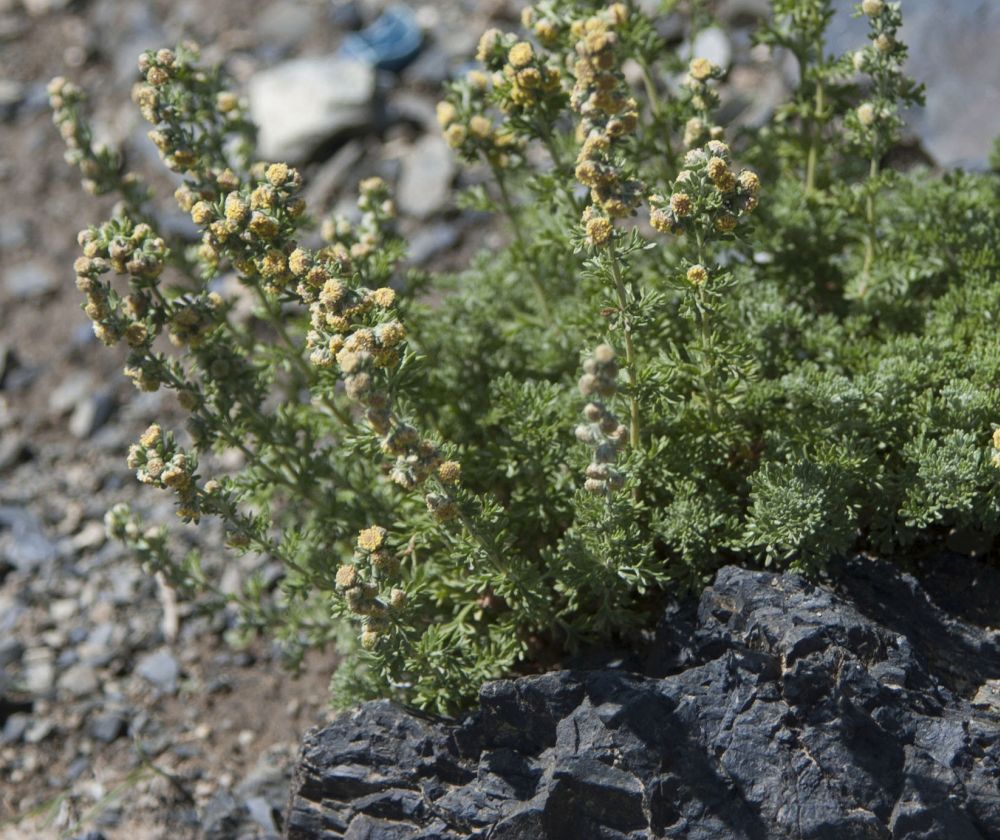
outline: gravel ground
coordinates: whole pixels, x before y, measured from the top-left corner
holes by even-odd
[[[335,52],[346,29],[372,21],[381,10],[378,3],[126,0],[0,0],[0,415],[0,838],[74,837],[90,830],[114,838],[264,837],[277,835],[287,792],[287,771],[304,730],[327,719],[327,682],[336,662],[333,651],[311,653],[298,676],[282,667],[280,652],[261,640],[246,650],[231,649],[224,637],[232,615],[206,616],[165,589],[104,535],[103,514],[114,502],[127,501],[151,522],[170,523],[181,541],[200,548],[210,566],[222,562],[219,528],[178,526],[167,496],[139,485],[124,464],[125,449],[152,420],[179,427],[181,416],[168,394],[138,394],[121,375],[123,356],[95,342],[72,280],[76,230],[107,217],[111,202],[83,195],[47,110],[45,84],[60,73],[91,91],[98,134],[124,146],[132,166],[164,174],[128,96],[139,51],[193,37],[209,61],[223,59],[242,87],[258,71],[286,59]],[[400,75],[379,72],[374,117],[338,152],[303,166],[315,206],[349,200],[357,178],[376,172],[396,180],[432,126],[435,91],[493,17],[513,19],[516,9],[481,3],[416,5],[417,19],[429,33],[421,56]],[[451,167],[426,170],[411,186],[417,201],[430,190],[445,197],[402,222],[414,241],[413,262],[456,263],[483,235],[467,235],[468,222],[447,206]],[[268,561],[227,567],[225,583],[236,586],[242,577]],[[160,174],[158,194],[169,197],[174,187]],[[179,218],[166,201],[160,207],[168,224]]]
[[[202,615],[196,603],[180,602],[103,534],[103,514],[114,502],[127,501],[150,522],[176,523],[168,497],[139,485],[124,464],[126,447],[154,420],[179,428],[182,416],[167,394],[138,394],[121,375],[123,356],[96,344],[71,277],[78,229],[107,218],[111,202],[83,195],[48,112],[44,86],[53,75],[66,75],[92,92],[98,137],[123,146],[131,166],[155,173],[163,225],[184,224],[169,198],[173,188],[128,97],[139,51],[193,38],[208,61],[223,61],[244,91],[258,74],[288,58],[331,55],[347,31],[376,19],[384,4],[369,0],[0,0],[0,774],[0,837],[5,838],[114,838],[276,837],[287,793],[287,772],[305,728],[327,721],[327,683],[336,663],[333,651],[314,651],[296,677],[282,667],[280,651],[263,641],[238,651],[225,642],[232,615]],[[377,173],[396,184],[412,264],[442,267],[461,265],[472,250],[500,242],[497,227],[455,211],[449,187],[456,174],[435,127],[434,106],[441,83],[465,64],[483,28],[515,25],[519,0],[446,0],[412,7],[425,34],[423,51],[400,73],[375,73],[373,108],[351,136],[327,145],[302,166],[313,213],[350,201],[357,179]],[[724,93],[724,111],[748,124],[760,121],[785,89],[788,75],[751,47],[748,27],[759,1],[722,3],[743,26],[729,39],[716,29],[697,47],[734,66]],[[197,530],[174,525],[180,542],[201,548],[208,564],[222,570],[221,532],[210,524]],[[258,568],[275,579],[280,570],[262,558],[225,567],[224,584],[232,587]]]

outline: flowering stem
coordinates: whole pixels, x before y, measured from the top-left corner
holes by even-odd
[[[711,332],[709,320],[709,310],[705,297],[704,286],[699,286],[697,294],[697,306],[701,336],[701,383],[704,397],[711,419],[717,422],[718,416],[711,380],[713,369],[713,361]],[[704,246],[701,232],[696,230],[697,257],[699,265],[704,265]]]
[[[812,117],[811,134],[807,160],[805,187],[807,193],[814,193],[816,186],[816,172],[819,146],[821,139],[821,121],[824,108],[825,91],[821,79],[816,82],[815,107]]]
[[[868,227],[865,245],[865,253],[863,269],[863,274],[866,278],[870,273],[874,261],[876,249],[876,220],[875,197],[872,183],[879,173],[879,157],[874,151],[870,162],[869,181],[866,202],[866,219]]]
[[[638,450],[641,442],[640,433],[640,420],[637,387],[637,365],[636,354],[632,338],[632,328],[627,313],[627,295],[616,253],[613,244],[608,246],[611,270],[619,302],[626,352],[626,366],[630,387],[629,399],[630,403],[630,445],[634,450]]]
[[[312,373],[302,358],[298,347],[289,335],[281,320],[280,305],[277,311],[262,289],[255,285],[254,289],[262,305],[266,310],[269,321],[288,350],[287,358],[298,371],[304,381],[309,382],[312,377]],[[349,431],[356,431],[355,425],[350,416],[326,396],[321,396],[321,402]]]

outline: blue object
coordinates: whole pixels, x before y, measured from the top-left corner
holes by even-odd
[[[367,63],[379,69],[399,72],[414,59],[421,49],[423,36],[414,14],[408,7],[392,6],[368,27],[345,38],[341,50],[344,55]]]

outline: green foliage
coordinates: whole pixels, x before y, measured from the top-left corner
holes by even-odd
[[[462,196],[464,205],[495,215],[509,230],[509,244],[452,275],[402,274],[393,198],[380,179],[364,181],[355,220],[317,217],[325,245],[303,246],[316,222],[305,211],[300,173],[284,164],[252,162],[253,129],[220,70],[202,67],[193,48],[144,53],[135,98],[167,165],[183,179],[174,197],[201,231],[197,243],[159,235],[149,192],[111,150],[93,148],[80,89],[61,79],[50,87],[57,121],[90,190],[122,193],[114,219],[81,233],[77,283],[101,341],[128,345],[127,374],[141,390],[170,389],[189,418],[184,431],[151,426],[128,455],[140,481],[173,493],[183,522],[220,517],[234,557],[249,552],[279,559],[286,571],[276,594],[251,579],[242,593],[220,592],[195,553],[174,560],[168,536],[118,505],[108,516],[109,531],[174,586],[234,605],[243,619],[236,635],[274,633],[294,659],[304,646],[339,643],[346,659],[332,682],[335,704],[380,694],[446,713],[464,706],[488,678],[544,666],[577,646],[639,639],[667,595],[701,587],[726,561],[817,571],[856,550],[896,557],[937,546],[954,530],[994,540],[1000,530],[1000,345],[995,319],[1000,309],[1000,188],[995,175],[885,171],[882,164],[899,131],[899,108],[920,96],[902,75],[899,4],[865,0],[872,42],[846,57],[826,53],[829,1],[775,2],[758,40],[798,58],[802,83],[769,124],[728,146],[714,118],[722,69],[695,56],[678,87],[661,82],[686,66],[660,42],[655,20],[624,4],[542,0],[523,16],[524,36],[490,30],[479,44],[480,70],[452,83],[437,113],[447,142],[492,180]],[[709,23],[708,4],[690,3],[689,35]],[[621,67],[634,59],[640,86],[630,89]],[[224,272],[239,279],[238,290],[216,282]]]

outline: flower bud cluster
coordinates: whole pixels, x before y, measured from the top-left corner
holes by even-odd
[[[994,467],[1000,468],[1000,426],[994,429],[992,437],[992,444],[994,451],[991,456],[991,462]]]
[[[84,116],[85,95],[79,87],[62,77],[55,77],[48,85],[49,102],[53,112],[53,118],[67,147],[64,156],[67,163],[78,168],[82,176],[82,187],[92,195],[103,195],[116,189],[120,190],[129,204],[136,207],[148,198],[148,192],[135,173],[122,173],[123,160],[120,154],[103,144],[93,142],[90,128]]]
[[[689,150],[684,159],[685,168],[677,175],[671,196],[656,195],[650,196],[650,224],[658,232],[677,234],[699,230],[704,234],[719,233],[727,234],[735,230],[740,218],[753,212],[758,204],[760,181],[756,173],[748,169],[735,173],[731,166],[731,154],[728,146],[720,140],[711,140],[701,149]]]
[[[856,7],[869,23],[869,45],[855,52],[851,60],[855,71],[869,74],[873,83],[867,99],[858,105],[845,121],[848,135],[871,154],[877,156],[883,152],[896,136],[902,123],[899,113],[899,104],[920,101],[920,90],[902,73],[908,49],[899,39],[898,32],[903,23],[899,4],[882,0],[865,0]]]
[[[549,48],[554,47],[560,38],[570,28],[552,8],[546,8],[546,4],[540,4],[536,6],[526,6],[521,13],[521,24],[526,30],[530,31],[542,46]]]
[[[105,344],[111,346],[123,338],[132,347],[149,346],[161,327],[155,313],[151,311],[148,289],[153,286],[164,267],[169,252],[165,243],[145,222],[134,226],[128,218],[115,218],[99,226],[80,231],[77,240],[84,254],[75,261],[76,286],[86,297],[84,311],[92,322],[95,335]],[[122,300],[103,276],[111,271],[129,276],[132,293]]]
[[[322,237],[329,245],[318,253],[317,260],[333,263],[329,269],[348,275],[354,273],[365,276],[371,273],[368,269],[378,262],[379,258],[391,250],[388,246],[399,242],[392,230],[396,217],[396,207],[389,187],[381,178],[373,177],[363,180],[359,185],[358,209],[362,212],[360,218],[355,224],[343,217],[331,217],[324,220],[322,227]],[[299,293],[310,303],[308,293]]]
[[[690,107],[698,113],[687,121],[683,139],[684,145],[690,148],[704,144],[708,139],[720,139],[722,135],[722,128],[711,123],[711,112],[719,105],[719,95],[711,83],[723,76],[723,69],[704,58],[693,58],[689,64],[688,72],[682,84],[688,93]]]
[[[386,545],[387,531],[377,524],[360,531],[352,561],[339,566],[335,579],[336,589],[342,596],[349,611],[362,618],[361,644],[367,650],[374,650],[388,627],[392,613],[398,613],[406,606],[407,598],[405,590],[389,585],[398,579],[399,565],[398,557]]]
[[[638,105],[630,95],[619,67],[618,38],[614,28],[626,20],[627,8],[619,2],[597,15],[572,23],[571,32],[577,39],[575,46],[577,58],[574,65],[575,82],[571,98],[572,107],[582,116],[577,132],[581,145],[576,162],[575,174],[578,181],[590,189],[591,204],[584,212],[583,222],[588,243],[596,247],[607,244],[613,235],[613,220],[631,215],[641,199],[642,186],[636,179],[629,177],[616,153],[616,144],[635,131],[638,123]]]
[[[448,145],[468,161],[475,161],[480,155],[492,165],[502,169],[508,168],[516,157],[520,157],[523,151],[523,143],[505,122],[498,123],[490,115],[488,98],[491,94],[491,85],[504,77],[497,73],[493,83],[485,74],[472,70],[464,80],[452,84],[448,98],[438,103],[436,111],[438,122]]]
[[[627,429],[601,399],[609,399],[617,393],[618,366],[615,357],[615,350],[609,345],[601,343],[584,363],[584,374],[579,381],[580,394],[590,400],[582,410],[586,422],[576,426],[575,435],[577,440],[590,446],[593,451],[592,460],[586,471],[585,489],[590,493],[606,495],[621,488],[624,483],[624,475],[614,467],[619,450],[627,439]]]
[[[174,346],[198,348],[220,323],[220,317],[223,311],[223,300],[217,292],[210,292],[206,294],[186,295],[172,302],[167,327],[169,339]]]
[[[494,75],[494,89],[503,112],[520,115],[536,112],[558,112],[566,100],[562,90],[562,77],[558,68],[550,66],[528,41],[520,40],[512,44],[507,51],[506,60],[498,74]]]
[[[199,257],[213,272],[223,256],[227,256],[238,271],[246,278],[259,278],[264,289],[271,294],[279,294],[292,279],[289,263],[289,252],[295,247],[289,238],[306,206],[299,194],[302,182],[298,171],[283,163],[255,166],[256,180],[249,185],[233,189],[215,200],[199,198],[188,188],[182,188],[175,194],[181,207],[203,231]]]
[[[129,449],[127,461],[129,468],[135,470],[138,479],[143,483],[162,488],[168,488],[176,494],[178,502],[178,515],[185,519],[197,522],[201,514],[196,483],[197,461],[179,448],[169,433],[165,434],[157,423],[147,428],[137,444],[133,444]]]
[[[244,104],[231,92],[225,89],[218,71],[202,69],[197,64],[199,56],[196,45],[186,44],[174,50],[166,49],[144,52],[137,63],[144,80],[133,87],[132,96],[144,119],[154,126],[148,135],[157,148],[166,166],[173,171],[191,174],[202,187],[208,187],[226,167],[225,155],[220,149],[220,140],[231,132],[249,136],[252,131]]]

